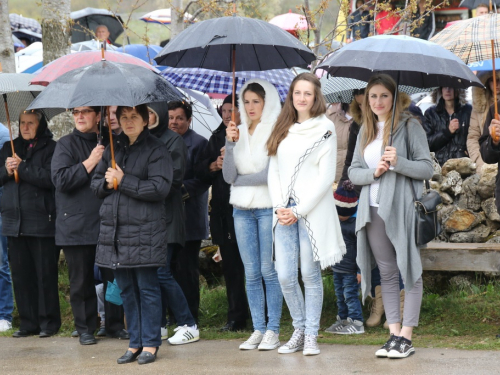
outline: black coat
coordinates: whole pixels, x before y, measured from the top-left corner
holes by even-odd
[[[435,156],[441,166],[448,160],[455,158],[459,158],[468,156],[466,143],[469,127],[472,108],[469,104],[465,104],[451,116],[459,120],[460,127],[453,135],[448,129],[451,117],[445,109],[438,111],[436,106],[429,108],[425,113],[423,124],[422,124],[427,135],[430,151],[435,152]]]
[[[370,30],[370,23],[373,18],[368,10],[363,11],[359,9],[351,13],[348,17],[348,34],[347,38],[355,40],[365,38],[369,36]]]
[[[188,155],[183,183],[185,188],[189,194],[189,198],[185,201],[186,225],[186,241],[191,241],[202,240],[208,238],[208,192],[209,184],[201,181],[196,177],[194,168],[202,153],[208,143],[207,139],[199,135],[190,128],[182,136],[188,150]]]
[[[428,40],[434,35],[435,29],[435,18],[433,12],[428,12],[423,18],[422,22],[419,26],[414,28],[411,32],[411,36],[413,36],[424,40]],[[412,17],[412,21],[419,19],[422,15],[417,4],[417,9],[415,13],[413,13]]]
[[[99,229],[99,211],[102,201],[90,190],[90,185],[95,169],[89,174],[82,163],[87,159],[98,142],[98,135],[94,133],[83,133],[74,128],[73,132],[61,138],[57,143],[51,165],[52,180],[56,189],[56,207],[57,211],[55,240],[57,245],[62,246],[91,245],[97,244]]]
[[[52,158],[56,144],[49,129],[45,129],[43,133],[37,140],[33,147],[29,147],[28,143],[19,137],[14,140],[15,153],[24,160],[18,166],[19,183],[15,183],[14,176],[8,176],[5,164],[6,157],[12,157],[11,142],[5,142],[0,152],[0,186],[4,186],[1,204],[2,226],[2,235],[16,237],[20,236],[43,237],[54,237],[56,215],[54,189],[51,179],[50,168]]]
[[[492,119],[494,119],[494,106],[492,105],[488,113],[484,124],[483,133],[479,140],[480,146],[480,150],[481,156],[485,163],[490,164],[500,163],[500,146],[495,146],[489,133],[489,127]],[[496,207],[498,212],[500,213],[500,173],[497,173],[496,179],[495,198]]]
[[[339,188],[347,180],[349,180],[348,174],[348,170],[351,165],[355,149],[360,128],[360,125],[354,121],[350,124],[348,143],[345,162],[344,165],[341,178],[338,183]],[[362,186],[355,185],[355,190],[358,196],[360,195]]]
[[[172,162],[167,148],[159,139],[152,135],[145,129],[133,144],[129,145],[128,137],[122,133],[117,138],[115,150],[115,157],[117,165],[123,170],[124,174],[117,191],[107,189],[104,175],[111,164],[109,147],[107,147],[92,179],[91,188],[99,198],[104,199],[100,211],[101,224],[96,254],[96,265],[108,268],[164,267],[167,260],[167,235],[166,214],[163,203],[169,193],[172,182],[173,172]]]
[[[223,245],[236,242],[233,215],[233,206],[229,204],[230,196],[230,185],[224,181],[222,170],[211,172],[209,168],[211,163],[217,160],[221,153],[221,148],[225,146],[226,134],[226,127],[223,122],[213,133],[198,162],[195,166],[195,174],[201,181],[212,185],[212,195],[210,203],[210,229],[213,243],[219,245]]]

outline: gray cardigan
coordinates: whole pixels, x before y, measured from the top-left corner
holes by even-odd
[[[393,137],[393,145],[397,150],[398,159],[395,168],[386,172],[380,178],[379,194],[377,198],[379,205],[378,214],[385,221],[387,235],[396,249],[397,263],[407,290],[411,290],[417,280],[421,277],[422,269],[420,251],[415,242],[415,212],[409,179],[405,176],[418,180],[430,179],[434,173],[426,134],[419,121],[407,113],[403,113],[401,119]],[[369,243],[366,232],[366,224],[370,222],[369,188],[371,183],[375,181],[373,176],[375,169],[368,167],[360,150],[360,140],[366,129],[362,126],[359,133],[351,166],[348,173],[350,179],[354,184],[363,186],[359,200],[356,224],[357,242],[357,264],[361,271],[361,284],[363,301],[370,292],[371,286],[371,271],[376,265]],[[423,184],[413,181],[418,199],[422,194]],[[407,156],[406,138],[410,144],[411,161]]]

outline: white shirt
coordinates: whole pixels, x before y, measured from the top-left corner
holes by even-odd
[[[377,122],[378,131],[376,139],[366,146],[364,153],[364,159],[367,164],[369,168],[376,168],[380,160],[382,155],[383,137],[383,130],[385,122]],[[378,191],[379,191],[380,180],[375,180],[370,186],[370,206],[375,207],[379,207],[379,204],[377,202]]]

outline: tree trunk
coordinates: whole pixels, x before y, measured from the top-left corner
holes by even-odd
[[[15,55],[12,37],[10,26],[8,4],[8,0],[0,0],[0,62],[2,66],[2,71],[8,73],[15,73]]]
[[[42,28],[43,58],[43,62],[44,66],[56,59],[70,53],[71,21],[70,16],[71,6],[71,0],[42,0],[42,20],[41,24]],[[51,122],[51,130],[54,135],[54,139],[58,139],[62,136],[70,133],[74,126],[74,121],[68,113],[64,113],[53,118]]]
[[[170,39],[173,40],[178,34],[184,30],[184,22],[183,5],[182,0],[172,0],[171,5],[172,3],[171,10],[171,35]]]

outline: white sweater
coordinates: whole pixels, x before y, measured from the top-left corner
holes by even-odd
[[[290,197],[295,200],[296,206],[292,208],[298,219],[303,219],[306,225],[313,250],[314,260],[320,262],[323,269],[340,261],[346,250],[334,201],[332,185],[335,179],[336,161],[336,138],[334,124],[324,115],[310,119],[300,124],[296,123],[291,127],[287,136],[281,143],[276,156],[271,157],[269,169],[268,184],[274,210],[286,206]],[[298,171],[293,189],[291,187],[295,171],[301,159],[303,162]],[[277,225],[277,217],[274,213],[274,225]],[[301,158],[307,153],[307,157]]]
[[[383,129],[385,122],[377,122],[378,131],[377,136],[371,143],[367,145],[364,151],[364,158],[369,168],[376,169],[380,160],[382,155],[383,137]],[[376,179],[370,186],[370,206],[375,207],[379,207],[377,200],[380,183],[380,179]]]

